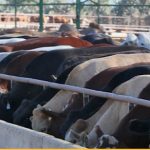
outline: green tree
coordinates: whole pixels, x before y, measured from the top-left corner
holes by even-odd
[[[66,0],[51,0],[50,4],[51,3],[59,4],[61,5],[53,5],[45,6],[46,9],[47,7],[47,14],[49,10],[49,13],[54,14],[66,14],[70,12],[70,5],[62,5],[60,4],[67,3],[69,2]]]
[[[37,3],[39,1],[37,0],[31,0],[33,1],[29,0],[6,0],[7,3],[13,5],[15,5],[15,3],[18,5],[26,3]]]
[[[115,3],[119,6],[115,6],[112,11],[112,13],[113,13],[118,16],[129,15],[135,14],[138,15],[144,15],[148,13],[150,13],[149,11],[150,7],[150,6],[144,6],[146,5],[150,5],[150,1],[148,0],[121,0],[117,3]],[[127,6],[122,6],[124,5],[129,5]],[[136,6],[136,5],[140,5],[141,6]]]
[[[17,12],[27,13],[30,12],[28,13],[36,11],[38,9],[34,6],[21,6],[19,5],[26,4],[34,4],[38,2],[38,0],[31,0],[33,1],[29,0],[5,0],[5,3],[9,5],[7,6],[2,6],[0,7],[0,11],[5,12],[12,12],[13,14],[15,7],[15,3],[17,6]]]

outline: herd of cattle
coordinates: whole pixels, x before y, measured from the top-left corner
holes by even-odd
[[[150,99],[150,49],[144,47],[144,41],[141,46],[128,46],[134,43],[128,42],[124,45],[119,46],[109,37],[104,37],[100,35],[90,35],[79,38],[71,37],[55,37],[49,36],[45,37],[19,36],[15,38],[6,35],[0,37],[0,73],[5,74],[37,79],[56,83],[65,84],[97,90],[109,92],[141,98],[148,100]],[[38,131],[43,132],[79,145],[90,148],[148,148],[150,143],[150,111],[149,107],[104,98],[81,94],[75,92],[55,89],[48,87],[44,87],[36,85],[0,79],[0,119],[25,127]]]
[[[21,14],[23,15],[17,14],[16,18],[15,19],[14,14],[5,13],[7,14],[2,13],[4,14],[0,14],[0,22],[14,22],[16,20],[17,22],[32,23],[38,23],[39,21],[39,17],[38,13],[37,15],[31,15],[33,14],[27,15]],[[43,22],[46,23],[73,23],[73,19],[71,17],[70,19],[66,17],[62,16],[43,16]]]

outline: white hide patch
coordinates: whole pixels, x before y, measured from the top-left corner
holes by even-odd
[[[100,143],[99,142],[100,145],[99,146],[105,145],[104,144],[105,140],[106,141],[108,141],[108,143],[107,143],[105,143],[107,145],[108,144],[108,146],[109,148],[109,145],[114,146],[118,144],[118,140],[113,136],[108,135],[104,135],[100,137],[99,141]]]
[[[136,47],[137,43],[138,40],[136,35],[131,33],[128,33],[126,39],[120,44],[121,46],[126,45],[130,46],[135,45]]]
[[[136,37],[136,35],[132,33],[128,33],[126,39],[120,44],[121,46],[125,45],[132,46],[142,47],[146,48],[150,50],[150,32],[144,32],[142,33],[138,33]]]
[[[139,33],[137,37],[138,37],[138,41],[137,45],[138,47],[142,47],[146,48],[150,50],[150,32],[146,32],[148,33]]]
[[[27,39],[21,38],[11,38],[9,39],[0,39],[0,44],[4,44],[13,43],[24,41]]]

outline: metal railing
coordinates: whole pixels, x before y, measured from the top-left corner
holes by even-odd
[[[123,101],[132,103],[148,107],[150,107],[150,101],[148,100],[143,99],[139,98],[137,98],[130,96],[121,95],[113,93],[106,92],[93,90],[79,87],[75,86],[68,85],[64,84],[60,84],[51,82],[45,81],[34,79],[22,77],[13,76],[4,74],[0,74],[0,78],[3,79],[25,83],[33,84],[43,86],[45,88],[46,86],[49,87],[62,90],[67,90],[80,93],[86,94],[99,97],[108,98],[114,100]]]

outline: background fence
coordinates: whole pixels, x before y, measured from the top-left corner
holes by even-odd
[[[125,0],[127,1],[121,0],[64,0],[32,0],[34,1],[26,0],[0,0],[0,19],[1,25],[0,23],[1,28],[25,27],[40,31],[47,30],[51,30],[59,27],[60,23],[64,23],[66,22],[70,23],[75,24],[78,28],[88,26],[89,22],[96,21],[97,23],[104,24],[104,27],[108,27],[111,25],[121,25],[120,28],[125,27],[133,26],[138,28],[139,26],[146,29],[149,29],[150,23],[150,0]]]

